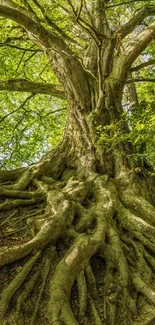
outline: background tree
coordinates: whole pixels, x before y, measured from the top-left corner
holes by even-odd
[[[153,150],[148,144],[154,126],[153,85],[153,78],[149,68],[154,66],[155,61],[153,47],[153,41],[155,37],[155,5],[153,1],[111,1],[105,0],[85,1],[53,1],[23,0],[15,2],[11,0],[0,0],[1,30],[1,72],[3,77],[0,82],[2,109],[1,116],[2,147],[1,158],[0,185],[1,235],[2,248],[0,252],[1,279],[2,289],[0,299],[0,317],[2,325],[18,324],[81,325],[92,324],[99,325],[154,324],[155,287],[154,283],[155,275],[155,190],[153,169],[144,157]],[[60,137],[66,119],[62,140],[38,162],[31,165],[33,157],[37,159],[57,143]],[[30,165],[13,170],[7,170],[12,166],[18,166],[22,157],[22,164]],[[134,85],[145,81],[148,82],[137,87]],[[39,146],[43,139],[45,145]],[[28,142],[27,150],[23,149]]]

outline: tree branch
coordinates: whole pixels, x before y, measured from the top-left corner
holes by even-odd
[[[27,32],[30,39],[41,48],[45,51],[49,59],[51,64],[56,72],[57,76],[65,86],[68,90],[68,94],[72,92],[74,94],[75,98],[79,100],[81,107],[90,108],[90,90],[88,85],[88,81],[86,73],[78,59],[74,54],[69,46],[65,42],[62,38],[53,32],[47,30],[39,23],[29,17],[29,11],[25,9],[28,13],[27,16],[25,12],[23,14],[23,6],[20,11],[20,6],[18,6],[18,11],[15,4],[14,8],[10,8],[7,4],[9,0],[0,0],[0,15],[8,18],[14,21],[24,28]],[[81,95],[83,91],[83,96]],[[10,2],[13,3],[13,1]],[[85,89],[85,91],[82,90]]]
[[[107,36],[111,36],[111,32],[106,15],[105,8],[106,1],[100,0],[95,0],[94,5],[94,11],[95,23],[97,30],[101,33],[105,35],[105,39],[106,37]]]
[[[0,119],[0,124],[2,122],[8,117],[15,113],[22,108],[24,108],[25,104],[32,98],[36,95],[35,94],[31,94],[31,95],[27,97],[21,105],[11,112],[7,114]]]
[[[41,11],[45,19],[45,20],[49,26],[50,26],[57,32],[65,39],[70,42],[77,44],[77,42],[65,32],[55,23],[54,22],[49,16],[47,12],[46,7],[42,6],[44,5],[38,2],[40,1],[36,0],[33,0],[35,4]]]
[[[136,107],[138,107],[139,101],[138,102],[138,97],[135,84],[134,83],[133,76],[132,78],[132,74],[133,73],[129,72],[129,77],[130,83],[128,83],[128,90],[130,102],[130,109],[132,110]]]
[[[123,54],[124,59],[125,57],[124,63],[126,60],[126,65],[129,66],[131,66],[136,59],[145,49],[154,38],[155,40],[155,22],[152,23],[152,24],[148,26],[146,30],[142,31],[136,38],[133,44],[129,45],[126,49],[125,54]]]
[[[130,70],[133,63],[137,58],[145,49],[154,38],[155,40],[155,22],[154,22],[148,26],[146,30],[142,31],[135,39],[125,50],[123,54],[121,54],[115,62],[112,73],[110,74],[109,78],[116,81],[114,82],[120,82],[120,87],[122,88],[125,83],[127,79],[127,76]]]
[[[103,16],[105,13],[105,8],[104,1],[99,0],[95,0],[94,11],[95,21],[97,29],[102,30],[100,29],[104,27],[104,20]]]
[[[13,48],[26,52],[42,52],[42,50],[38,49],[25,48],[15,45],[11,44],[7,42],[3,42],[2,44],[0,41],[0,47],[8,47],[6,46]]]
[[[155,78],[132,78],[132,80],[128,79],[130,80],[127,80],[127,83],[134,82],[154,82],[155,84]]]
[[[30,12],[26,9],[18,5],[12,1],[10,0],[0,0],[0,15],[1,15],[14,21],[21,26],[28,32],[32,35],[33,41],[35,37],[36,44],[38,42],[40,47],[43,48],[45,47],[48,48],[53,46],[57,51],[61,51],[67,48],[67,47],[64,41],[57,35],[46,30],[40,23],[41,22],[35,21],[39,18],[33,19],[32,18],[32,13]]]
[[[98,38],[106,38],[106,35],[102,32],[104,31],[100,32],[99,30],[94,24],[94,22],[90,21],[90,15],[89,17],[87,12],[88,20],[82,18],[75,9],[70,0],[67,0],[70,5],[73,15],[74,20],[74,24],[75,22],[84,30],[94,39],[97,44],[98,42]],[[65,8],[65,7],[61,5],[61,8],[69,14],[70,14],[70,11]]]
[[[130,0],[132,1],[127,1],[120,3],[115,4],[107,6],[106,9],[111,9],[111,8],[123,5],[129,5],[131,3],[140,2],[144,2],[147,0]]]
[[[145,67],[155,64],[155,60],[150,60],[148,61],[143,63],[139,65],[132,68],[131,67],[131,72],[137,71]]]
[[[51,84],[49,83],[45,83],[35,82],[24,79],[11,79],[7,80],[0,80],[0,90],[16,91],[23,92],[27,92],[35,94],[39,93],[44,94],[52,95],[52,96],[64,99],[66,98],[65,94],[60,85]]]
[[[145,18],[150,15],[154,15],[155,13],[155,6],[151,5],[146,5],[140,10],[139,10],[137,14],[136,13],[130,21],[129,19],[129,22],[123,25],[118,32],[119,32],[119,37],[122,39],[134,30],[136,26],[140,25],[144,19]]]
[[[31,12],[22,6],[18,5],[18,4],[11,0],[0,0],[0,6],[1,6],[5,7],[9,9],[13,9],[18,11],[29,17],[31,19],[37,22],[41,21],[39,20],[37,15],[33,12],[31,10]]]

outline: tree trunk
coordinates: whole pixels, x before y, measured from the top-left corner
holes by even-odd
[[[122,117],[124,113],[121,105],[123,89],[132,64],[155,36],[155,23],[151,24],[148,28],[137,36],[136,42],[127,47],[126,52],[118,57],[113,53],[116,48],[116,36],[107,24],[104,1],[95,0],[92,11],[96,14],[93,27],[90,31],[93,36],[87,50],[90,55],[84,68],[79,58],[59,36],[43,27],[44,20],[38,23],[32,12],[11,1],[0,5],[0,15],[13,20],[26,30],[30,39],[46,52],[53,69],[63,87],[63,91],[56,86],[51,86],[54,93],[68,100],[68,118],[62,141],[53,151],[48,154],[37,164],[14,171],[0,171],[0,212],[1,238],[0,265],[1,269],[0,324],[5,325],[114,325],[150,325],[155,323],[155,280],[155,193],[154,176],[145,161],[135,158],[136,148],[122,136],[129,133],[128,123]],[[119,36],[123,38],[136,27],[141,19],[147,16],[148,9],[137,13],[131,21],[120,27]],[[117,126],[120,135],[112,146]],[[27,92],[30,84],[24,80],[23,84]],[[17,87],[15,79],[12,84]]]
[[[104,106],[105,115],[103,109],[93,113],[81,108],[77,101],[71,103],[63,140],[55,150],[44,157],[40,163],[33,165],[26,169],[1,173],[1,180],[2,184],[0,188],[1,200],[1,243],[3,247],[0,254],[1,278],[2,289],[0,305],[1,324],[64,324],[69,325],[102,324],[109,325],[138,324],[147,325],[154,316],[155,294],[154,280],[155,264],[154,256],[155,250],[155,225],[154,192],[153,180],[145,167],[126,157],[133,153],[134,149],[127,144],[120,143],[108,153],[98,149],[98,137],[97,128],[100,124],[103,127],[113,121],[118,121],[122,112],[121,106],[118,102],[118,92],[115,96],[113,84],[107,80],[105,86],[105,97],[101,97],[100,106]],[[127,132],[127,125],[122,125],[122,130]]]

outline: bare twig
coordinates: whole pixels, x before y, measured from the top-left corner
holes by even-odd
[[[127,5],[131,3],[140,2],[144,2],[147,0],[130,0],[132,1],[128,1],[117,4],[110,5],[105,8],[108,9],[119,6],[123,5]]]
[[[38,49],[24,48],[16,45],[10,44],[6,42],[2,43],[0,43],[0,47],[4,47],[7,46],[13,48],[18,49],[25,52],[42,52],[42,50]]]
[[[0,120],[0,124],[2,122],[8,117],[12,115],[16,112],[22,108],[24,108],[24,107],[28,100],[29,101],[33,96],[34,98],[35,94],[31,94],[31,95],[27,97],[24,101],[18,108],[7,114]]]

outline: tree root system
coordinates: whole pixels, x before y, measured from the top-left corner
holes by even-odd
[[[125,180],[120,177],[114,178],[93,173],[86,179],[72,175],[68,179],[64,176],[57,181],[48,176],[40,177],[40,173],[33,168],[21,174],[18,180],[7,183],[3,182],[0,188],[1,199],[0,204],[1,243],[0,258],[1,273],[0,320],[2,325],[26,324],[73,325],[139,325],[149,325],[154,324],[155,320],[154,310],[155,304],[155,209],[152,201],[141,187],[136,186],[136,180],[127,175]]]

